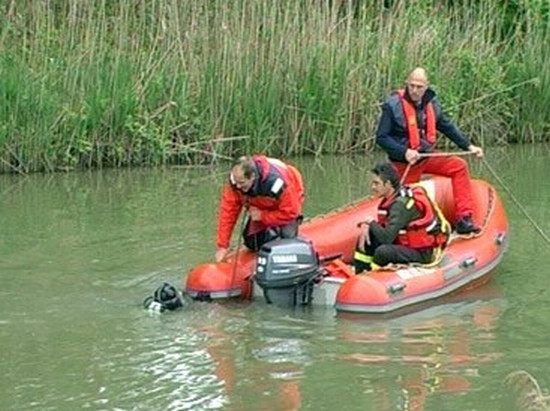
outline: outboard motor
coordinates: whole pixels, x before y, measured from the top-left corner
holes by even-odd
[[[258,252],[255,280],[262,289],[266,302],[281,306],[307,305],[312,301],[313,282],[320,279],[322,274],[319,258],[310,241],[299,238],[291,239],[277,239],[264,244]]]

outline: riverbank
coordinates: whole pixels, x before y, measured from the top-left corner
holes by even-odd
[[[207,163],[246,152],[267,152],[276,156],[371,151],[381,102],[390,91],[401,86],[408,71],[419,64],[425,66],[445,108],[465,132],[481,145],[542,141],[550,136],[550,64],[546,46],[550,41],[548,7],[525,1],[505,2],[494,0],[472,5],[433,4],[429,1],[407,2],[371,2],[255,1],[198,0],[191,2],[27,2],[22,5],[12,0],[1,13],[0,46],[0,172],[22,173],[90,168]]]

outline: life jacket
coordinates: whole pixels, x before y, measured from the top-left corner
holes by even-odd
[[[415,207],[419,211],[420,215],[417,219],[411,221],[404,229],[399,231],[395,244],[401,245],[417,249],[424,248],[444,248],[448,241],[450,233],[450,225],[436,204],[430,199],[425,190],[421,185],[409,185],[401,188],[396,194],[389,198],[382,201],[378,208],[378,222],[384,227],[387,223],[387,218],[389,210],[395,201],[404,201],[407,208]]]
[[[277,159],[261,156],[255,156],[253,157],[256,167],[257,179],[248,192],[243,195],[247,196],[249,199],[255,197],[262,197],[267,201],[268,207],[270,202],[275,202],[280,196],[289,183],[289,165]]]
[[[418,128],[416,108],[410,101],[405,98],[405,89],[401,89],[397,91],[403,110],[406,126],[408,136],[409,146],[412,150],[417,150],[420,146],[421,137],[419,128]],[[425,124],[425,138],[430,145],[433,145],[436,141],[436,117],[434,108],[432,102],[428,102],[425,107],[425,113],[426,117]]]
[[[301,173],[294,167],[277,159],[255,154],[254,159],[258,178],[247,193],[243,193],[239,190],[229,181],[223,188],[218,219],[218,231],[217,246],[225,248],[229,246],[232,231],[243,206],[259,208],[262,212],[262,221],[251,222],[246,233],[250,235],[270,227],[279,227],[290,223],[301,216],[304,197],[304,188]]]

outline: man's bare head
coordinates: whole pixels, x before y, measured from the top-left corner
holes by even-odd
[[[425,69],[418,67],[412,71],[407,78],[406,83],[407,90],[410,97],[412,101],[416,103],[420,102],[422,98],[428,87],[428,78]]]

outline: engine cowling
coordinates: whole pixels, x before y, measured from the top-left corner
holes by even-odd
[[[308,305],[312,299],[312,292],[315,281],[320,279],[322,271],[318,255],[310,241],[300,238],[292,239],[278,239],[264,244],[258,252],[256,270],[254,278],[256,282],[262,289],[266,302],[281,306]]]

